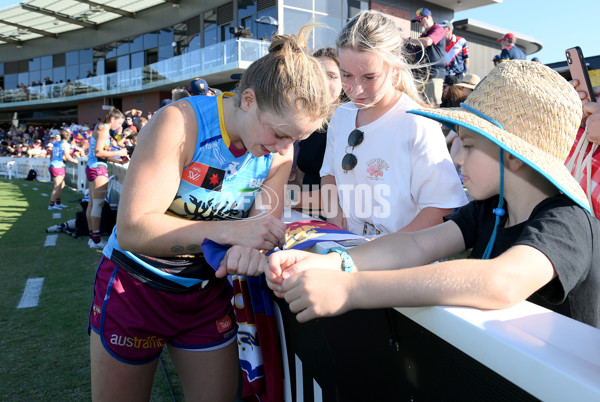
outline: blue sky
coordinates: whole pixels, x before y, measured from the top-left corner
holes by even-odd
[[[542,63],[550,63],[564,60],[564,50],[570,47],[577,46],[581,47],[585,56],[600,56],[600,35],[598,34],[600,25],[600,2],[596,0],[572,0],[568,1],[550,0],[505,0],[501,3],[477,8],[455,14],[455,20],[470,18],[512,31],[518,32],[537,39],[543,46],[542,50],[527,58],[537,56]]]
[[[598,34],[600,26],[600,2],[596,0],[571,0],[567,1],[551,0],[505,0],[501,3],[477,8],[455,14],[455,20],[470,18],[512,31],[525,34],[538,40],[543,45],[543,49],[535,54],[544,64],[564,60],[564,50],[570,47],[579,45],[586,56],[600,56],[600,38]],[[0,0],[0,9],[21,2],[13,0]]]

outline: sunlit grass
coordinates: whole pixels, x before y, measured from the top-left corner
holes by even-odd
[[[10,182],[0,182],[0,240],[6,232],[7,232],[23,213],[23,212],[29,205],[23,194],[18,186]]]

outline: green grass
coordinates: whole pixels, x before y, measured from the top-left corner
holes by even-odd
[[[91,400],[89,357],[89,338],[87,332],[88,315],[92,296],[95,270],[101,255],[100,251],[88,249],[87,238],[75,239],[63,233],[57,233],[58,241],[56,247],[44,247],[47,227],[75,218],[75,213],[81,209],[78,202],[82,195],[68,188],[63,193],[63,202],[71,207],[62,211],[47,211],[51,183],[0,180],[0,350],[0,401],[80,401]],[[38,307],[17,309],[28,278],[45,277]],[[173,400],[160,366],[155,377],[152,401],[168,401]],[[181,387],[167,354],[163,352],[163,360],[177,400],[183,401]],[[57,212],[61,213],[61,219],[53,219],[52,215]]]

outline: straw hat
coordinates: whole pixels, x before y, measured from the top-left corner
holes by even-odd
[[[512,60],[499,64],[479,83],[473,92],[459,108],[413,110],[409,112],[437,120],[454,129],[456,124],[480,134],[519,159],[540,173],[562,192],[583,208],[590,211],[588,200],[583,190],[564,165],[566,159],[574,141],[582,116],[582,106],[577,92],[566,80],[553,70],[540,63],[522,60]]]
[[[464,87],[468,88],[473,89],[478,85],[481,80],[481,79],[478,75],[474,74],[466,74],[461,82],[454,84],[455,86]]]

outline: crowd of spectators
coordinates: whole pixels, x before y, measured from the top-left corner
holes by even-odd
[[[45,158],[50,156],[57,137],[60,136],[60,131],[64,129],[68,130],[72,135],[69,141],[71,148],[71,156],[78,157],[87,155],[88,141],[89,134],[91,131],[87,123],[80,125],[74,122],[69,124],[64,122],[62,125],[54,125],[49,128],[40,125],[36,127],[32,125],[28,126],[23,124],[17,126],[13,125],[9,127],[0,127],[0,156],[39,158]]]
[[[87,123],[78,124],[74,122],[68,123],[64,122],[59,125],[46,126],[42,125],[37,126],[21,124],[17,126],[0,126],[0,157],[49,158],[62,130],[66,130],[71,134],[68,140],[70,147],[70,156],[76,158],[89,156],[89,140],[94,127]],[[126,120],[121,131],[111,132],[111,149],[127,148],[131,155],[136,144],[138,133],[151,117],[153,113],[148,113],[145,118],[142,111],[133,109],[125,112]]]

